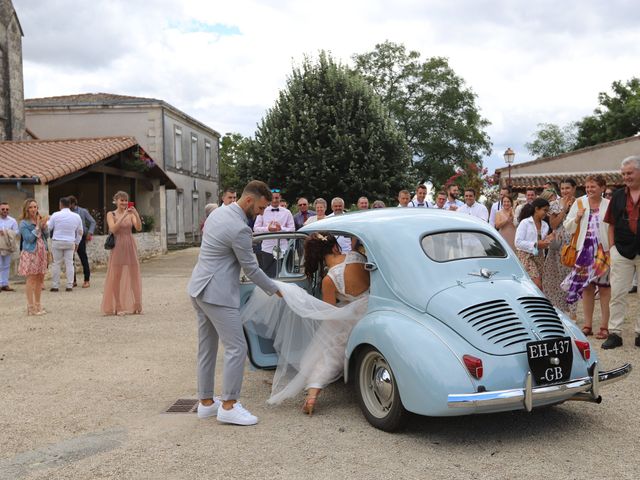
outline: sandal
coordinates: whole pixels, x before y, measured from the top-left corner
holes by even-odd
[[[303,413],[307,414],[312,417],[314,409],[317,397],[318,396],[310,396],[308,395],[305,400],[302,409]]]
[[[592,327],[585,326],[583,327],[582,328],[582,333],[586,336],[592,336],[593,334]]]
[[[607,339],[609,335],[609,331],[607,328],[601,327],[600,327],[599,331],[595,336],[596,339],[602,340]]]

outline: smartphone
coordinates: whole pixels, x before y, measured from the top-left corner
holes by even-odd
[[[133,208],[135,206],[135,202],[128,202],[127,208]]]

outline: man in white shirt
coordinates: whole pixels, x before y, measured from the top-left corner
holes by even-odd
[[[279,189],[272,189],[272,197],[271,206],[266,208],[263,214],[256,217],[253,229],[254,233],[260,233],[291,232],[295,231],[295,225],[292,213],[287,209],[280,206],[281,196]],[[269,277],[274,278],[276,274],[276,262],[273,254],[277,241],[273,239],[262,241],[261,249],[260,264],[261,268]],[[278,242],[281,250],[280,259],[283,258],[288,245],[288,241],[283,239]]]
[[[331,205],[332,213],[328,217],[344,214],[345,203],[343,199],[339,197],[332,198]],[[342,253],[346,253],[352,250],[352,245],[351,238],[343,236],[337,236],[336,239],[341,248]]]
[[[17,238],[19,231],[17,223],[15,219],[9,215],[10,208],[8,203],[4,202],[0,202],[0,287],[0,291],[15,291],[9,285],[9,276],[12,253],[17,250],[18,242]]]
[[[447,194],[443,191],[441,191],[437,193],[436,197],[436,201],[434,207],[434,208],[439,209],[445,209],[445,207],[447,199]]]
[[[415,199],[410,201],[407,206],[411,208],[429,208],[430,206],[426,199],[427,191],[427,187],[423,184],[417,186]]]
[[[407,190],[401,190],[398,195],[398,207],[407,207],[409,203],[410,199],[410,192]]]
[[[490,213],[489,218],[489,222],[491,226],[495,227],[495,222],[496,216],[498,211],[502,209],[502,199],[504,196],[508,196],[510,192],[508,188],[504,187],[500,189],[499,197],[497,201],[493,203]]]
[[[464,205],[463,201],[458,200],[459,192],[459,187],[455,184],[450,184],[447,190],[447,200],[444,205],[444,209],[455,211]]]
[[[236,200],[237,194],[235,189],[231,188],[226,188],[222,196],[221,200],[224,205],[230,205],[230,204],[235,202]]]
[[[82,239],[83,231],[82,220],[80,216],[70,210],[70,200],[66,197],[62,197],[59,202],[59,211],[54,213],[47,223],[50,232],[52,232],[52,251],[54,263],[52,270],[52,286],[51,291],[55,292],[59,291],[61,265],[64,261],[65,266],[66,284],[66,291],[73,291],[74,271],[73,258],[76,250]]]
[[[458,212],[465,214],[472,215],[485,221],[488,221],[489,214],[487,208],[483,205],[477,202],[475,198],[477,194],[473,188],[466,188],[464,194],[465,204],[458,209]]]

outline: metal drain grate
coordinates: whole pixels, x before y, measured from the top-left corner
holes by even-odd
[[[196,413],[198,404],[198,399],[178,399],[175,403],[170,406],[166,411],[166,413]]]

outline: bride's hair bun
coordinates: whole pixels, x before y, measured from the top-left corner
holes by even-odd
[[[324,265],[324,259],[325,255],[332,253],[336,245],[340,248],[336,238],[330,232],[314,232],[306,238],[304,245],[305,271],[305,275],[311,280],[316,272],[320,270],[323,276],[326,272],[320,267]]]

